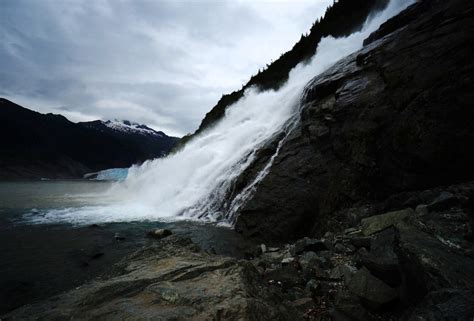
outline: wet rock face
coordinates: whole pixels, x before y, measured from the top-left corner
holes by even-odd
[[[378,34],[374,34],[364,49],[346,58],[315,79],[308,85],[298,127],[285,142],[269,173],[259,186],[253,197],[241,211],[236,224],[237,230],[251,237],[274,240],[294,239],[309,234],[319,235],[336,227],[342,219],[347,223],[347,217],[338,217],[338,211],[366,201],[381,200],[403,191],[422,189],[474,179],[474,121],[474,110],[471,105],[474,100],[474,85],[472,76],[474,72],[474,37],[473,3],[466,1],[447,1],[425,0],[417,3],[398,18],[384,25]],[[398,211],[408,206],[390,207]]]

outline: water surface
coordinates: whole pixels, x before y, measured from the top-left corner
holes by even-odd
[[[155,228],[169,228],[176,234],[191,238],[204,249],[212,249],[221,254],[242,257],[251,244],[231,229],[189,221],[169,222],[147,221],[113,222],[113,212],[109,222],[96,224],[79,224],[74,221],[74,213],[81,213],[80,208],[99,208],[111,201],[102,197],[113,183],[96,181],[79,181],[38,181],[0,182],[0,282],[0,315],[16,307],[45,298],[82,284],[87,281],[106,274],[111,265],[152,240],[146,238],[146,232]],[[67,217],[73,220],[69,223],[65,220],[54,221],[41,219],[56,211],[69,213]],[[117,232],[125,239],[116,241]]]

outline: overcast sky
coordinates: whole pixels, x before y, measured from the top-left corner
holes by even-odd
[[[195,130],[203,117],[215,104],[222,95],[240,88],[257,70],[289,49],[325,10],[332,0],[255,1],[221,0],[201,1],[103,0],[0,0],[0,95],[28,108],[42,112],[59,112],[75,122],[97,119],[126,119],[143,123],[172,135],[181,135]]]

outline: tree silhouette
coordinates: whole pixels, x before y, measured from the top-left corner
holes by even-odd
[[[282,54],[277,60],[273,61],[255,75],[253,75],[245,85],[239,90],[223,96],[212,110],[207,113],[200,126],[195,134],[210,126],[224,115],[226,107],[234,103],[243,96],[245,89],[254,86],[261,90],[278,89],[288,78],[290,70],[295,67],[298,63],[305,61],[311,57],[316,53],[318,44],[321,38],[328,36],[339,37],[347,36],[356,31],[360,30],[370,13],[381,10],[387,6],[389,0],[342,0],[336,1],[334,0],[332,5],[328,6],[323,17],[315,20],[310,29],[309,33],[303,34],[300,39],[293,47],[290,51]],[[187,140],[192,139],[192,135],[186,138]]]

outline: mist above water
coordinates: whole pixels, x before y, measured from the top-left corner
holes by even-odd
[[[361,48],[364,39],[382,23],[408,6],[414,0],[392,0],[386,9],[369,19],[361,31],[344,38],[323,37],[318,46],[317,53],[308,63],[297,65],[290,73],[288,81],[277,91],[272,90],[260,92],[254,88],[246,91],[244,97],[226,109],[225,117],[212,127],[195,137],[185,145],[183,149],[165,158],[154,160],[131,168],[125,181],[117,184],[103,197],[111,203],[107,205],[93,205],[82,207],[51,210],[35,217],[34,221],[42,223],[53,222],[64,222],[83,223],[152,220],[164,220],[195,219],[232,225],[239,208],[247,199],[271,166],[272,159],[257,177],[230,206],[222,207],[235,179],[251,164],[257,151],[267,142],[282,132],[289,133],[294,123],[299,121],[300,99],[306,84],[313,78],[344,57]]]

